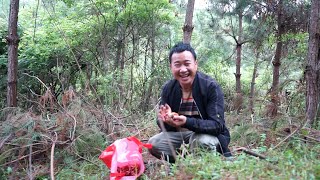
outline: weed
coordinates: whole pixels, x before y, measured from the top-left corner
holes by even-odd
[[[54,171],[56,179],[109,179],[109,169],[98,158],[102,150],[117,139],[133,135],[145,142],[159,130],[155,123],[153,111],[142,114],[115,116],[121,112],[113,112],[112,116],[101,116],[105,113],[100,112],[92,105],[76,99],[71,102],[65,103],[63,111],[55,113],[46,112],[38,115],[28,112],[15,111],[10,117],[1,123],[0,128],[2,146],[0,150],[0,179],[8,179],[12,178],[23,179],[31,177],[35,179],[50,179],[50,159],[51,147],[55,141],[54,162]],[[145,173],[139,178],[140,180],[159,179],[312,179],[320,179],[320,145],[314,143],[320,133],[314,129],[303,129],[282,142],[284,138],[291,134],[296,126],[286,126],[289,121],[285,117],[281,117],[274,131],[265,128],[263,117],[256,117],[254,123],[243,115],[232,115],[242,120],[235,120],[233,126],[229,126],[231,134],[231,149],[242,146],[264,155],[267,159],[263,160],[242,152],[233,152],[235,158],[230,162],[216,152],[210,152],[200,149],[192,153],[188,151],[188,146],[183,146],[175,164],[170,164],[154,158],[145,150],[143,154],[146,167]],[[281,141],[281,146],[273,147]],[[308,138],[312,136],[316,138]]]

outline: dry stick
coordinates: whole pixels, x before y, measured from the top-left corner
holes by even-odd
[[[165,128],[164,123],[162,120],[159,120],[159,123],[161,128],[163,132],[163,134],[164,132],[168,141],[169,147],[171,151],[174,158],[175,160],[176,158],[176,153],[171,141],[169,141],[169,139],[167,135],[167,132]]]
[[[3,144],[13,146],[15,147],[6,151],[8,151],[17,149],[25,147],[28,147],[30,145],[26,145],[21,147],[21,145],[19,144],[14,144],[10,142],[8,142]]]
[[[48,85],[47,87],[45,83],[41,81],[38,77],[31,75],[30,75],[27,73],[21,73],[30,77],[36,78],[45,88],[46,86],[46,89],[50,89],[49,88]]]
[[[300,134],[301,135],[307,139],[313,140],[319,142],[320,142],[320,140],[316,139],[317,138],[311,137],[306,135]]]
[[[244,147],[240,147],[240,148],[235,149],[235,151],[242,151],[246,153],[247,154],[257,157],[261,159],[266,159],[267,157],[261,154],[259,154],[251,150]]]
[[[57,133],[55,132],[54,131],[55,135],[55,140],[52,141],[51,153],[50,160],[50,170],[51,180],[52,180],[56,179],[54,177],[54,152],[55,144],[57,140]]]
[[[31,155],[33,150],[32,149],[32,143],[29,147],[29,180],[33,180],[32,171],[32,155]]]
[[[67,111],[67,115],[71,117],[74,121],[73,131],[72,131],[71,135],[72,136],[70,137],[72,142],[74,139],[76,129],[77,123],[77,121],[75,117],[68,112]]]
[[[98,164],[90,160],[85,158],[85,157],[80,156],[78,153],[74,152],[79,158],[89,162],[92,164],[98,166],[96,167],[100,167]],[[98,149],[100,152],[101,150]],[[98,148],[94,148],[96,149]]]
[[[14,160],[0,165],[1,166],[5,166],[9,164],[11,164],[15,162],[19,161],[29,156],[30,155],[24,155],[26,156],[22,156],[19,158]],[[40,150],[32,152],[32,156],[34,154],[41,153],[47,151],[47,149],[43,150]]]
[[[26,148],[30,146],[31,145],[27,145],[21,146],[16,144],[8,143],[4,143],[7,145],[14,146],[16,147],[7,150],[1,153],[6,154],[8,152],[13,152],[11,151],[15,150],[23,148]],[[32,144],[33,146],[37,145],[41,145],[44,143],[36,143]]]
[[[11,133],[1,141],[0,146],[0,151],[1,149],[4,144],[12,135],[12,133]]]
[[[140,131],[143,131],[148,129],[151,128],[151,125],[148,126],[142,129],[138,130],[139,132],[133,134],[133,136],[136,136],[140,134]],[[149,140],[147,139],[141,139],[141,141],[145,141],[144,142]]]
[[[124,124],[119,121],[120,119],[121,118],[117,117],[109,111],[106,109],[107,113],[117,120],[119,124],[123,126],[124,127],[126,127]],[[106,119],[106,115],[104,111],[103,107],[102,105],[102,110],[101,108],[102,113]],[[100,98],[97,98],[100,104],[103,105],[103,104]],[[96,90],[93,88],[93,90],[97,97],[98,97]],[[114,128],[112,131],[113,133]],[[109,126],[108,129],[109,131]]]
[[[304,142],[308,142],[308,143],[312,141],[298,137],[295,138]],[[285,135],[278,133],[275,134],[279,136],[285,137]]]
[[[49,89],[49,93],[52,95],[50,88],[42,81],[41,80],[40,78],[36,76],[30,75],[27,73],[21,73],[23,74],[36,79],[47,89],[47,92]],[[40,105],[42,104],[38,103],[36,104],[40,104]]]
[[[167,132],[165,128],[164,123],[162,120],[159,120],[160,127],[162,131],[165,135],[168,140],[168,143],[170,150],[171,151],[174,158],[175,160],[176,158],[176,152],[173,146],[171,141],[169,141],[169,139],[166,133]],[[161,97],[160,99],[159,97],[157,105],[154,106],[156,107],[152,110],[156,110],[155,111],[157,115],[159,110],[159,105]]]
[[[271,149],[275,149],[279,146],[285,141],[296,133],[301,127],[297,128],[290,134],[281,141],[275,146]]]

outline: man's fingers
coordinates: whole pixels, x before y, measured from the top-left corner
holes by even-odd
[[[170,110],[172,108],[167,104],[165,104],[165,108],[166,110]]]

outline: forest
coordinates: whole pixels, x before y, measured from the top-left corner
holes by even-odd
[[[195,155],[189,152],[187,145],[182,147],[175,164],[154,158],[145,148],[142,153],[146,169],[139,179],[320,179],[320,0],[314,0],[76,0],[0,0],[0,179],[109,179],[110,171],[98,157],[104,149],[118,139],[134,136],[145,143],[160,130],[155,121],[161,90],[164,83],[172,78],[168,57],[171,46],[181,41],[190,43],[197,53],[198,70],[212,76],[220,85],[224,94],[225,122],[231,134],[230,148],[234,158],[231,162],[218,153],[202,151]]]

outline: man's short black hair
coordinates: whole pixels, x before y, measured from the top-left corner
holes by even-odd
[[[171,59],[173,54],[176,53],[180,53],[184,51],[188,51],[191,52],[194,57],[195,60],[197,60],[196,54],[195,51],[190,44],[181,42],[179,42],[171,48],[169,55],[169,61],[171,64],[171,60],[173,59]]]

